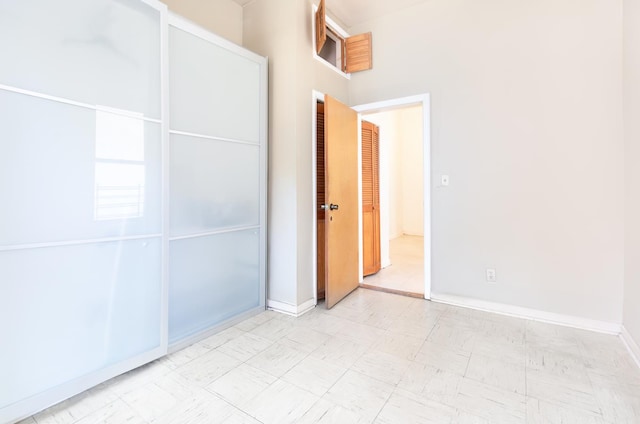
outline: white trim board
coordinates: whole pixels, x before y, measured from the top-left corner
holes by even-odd
[[[638,367],[640,368],[640,347],[638,344],[633,338],[624,325],[623,325],[621,330],[620,337]]]
[[[312,90],[312,101],[311,105],[312,117],[311,115],[312,131],[311,137],[312,145],[311,154],[312,186],[312,193],[317,193],[317,102],[324,102],[325,94],[316,90]],[[317,259],[317,213],[318,207],[317,200],[317,196],[312,196],[312,206],[313,210],[310,224],[312,229],[312,257]],[[313,284],[314,304],[318,304],[317,293],[318,282],[317,279],[317,260],[312,260]]]
[[[581,329],[602,333],[616,335],[620,335],[622,327],[621,323],[609,322],[555,313],[511,305],[493,302],[453,295],[432,293],[431,300],[440,303],[457,306],[524,319]]]
[[[312,310],[316,306],[316,302],[315,298],[307,301],[297,306],[282,302],[271,300],[267,300],[267,309],[277,312],[296,317],[298,317]]]

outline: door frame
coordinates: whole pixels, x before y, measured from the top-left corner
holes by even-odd
[[[312,134],[311,159],[312,181],[312,219],[311,223],[312,233],[312,260],[313,302],[315,307],[318,302],[318,274],[317,276],[318,269],[317,224],[318,207],[317,200],[317,105],[318,101],[324,102],[325,94],[312,89],[312,105],[311,109],[312,113]]]
[[[351,107],[359,113],[359,120],[361,120],[364,114],[398,109],[410,106],[421,105],[423,114],[422,118],[423,122],[423,182],[424,192],[423,209],[424,231],[424,299],[431,299],[431,237],[432,233],[431,228],[431,134],[430,111],[430,94],[427,93],[418,95],[387,100],[355,106]],[[362,260],[360,266],[362,283]],[[360,184],[360,194],[361,192],[361,181]]]
[[[362,159],[361,122],[363,114],[378,112],[418,105],[422,105],[423,117],[423,181],[424,193],[423,208],[424,230],[424,299],[431,299],[431,158],[430,93],[425,93],[417,95],[392,99],[350,107],[358,113],[358,169],[359,247],[359,283],[363,282],[363,262],[362,241],[363,237],[362,224]],[[312,205],[313,211],[311,219],[312,241],[313,303],[317,306],[317,212],[318,208],[316,195],[317,191],[317,105],[318,100],[324,102],[325,94],[312,89],[311,103],[312,119],[312,138],[311,158],[312,182]]]

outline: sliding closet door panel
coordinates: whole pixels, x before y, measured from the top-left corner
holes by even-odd
[[[175,27],[170,27],[170,83],[171,115],[170,124],[172,129],[197,134],[256,143],[260,142],[260,67],[258,63]]]
[[[259,246],[260,236],[258,230],[245,230],[180,240],[176,240],[171,243],[171,260],[169,304],[169,339],[170,343],[223,322],[227,319],[260,306],[260,251]]]
[[[0,304],[0,335],[3,347],[0,352],[0,408],[89,373],[160,346],[160,258],[161,244],[160,237],[128,241],[8,251],[0,251],[0,279],[3,288]]]
[[[153,118],[160,119],[160,36],[160,12],[137,0],[65,0],[53,1],[31,0],[0,0],[0,54],[6,66],[0,66],[0,83],[93,105],[103,105],[138,112]]]
[[[260,211],[259,146],[243,144],[171,134],[171,236],[178,236],[202,233],[224,228],[246,226],[258,226],[260,222]]]
[[[161,233],[161,132],[159,124],[108,111],[85,108],[22,94],[0,90],[1,125],[4,142],[0,143],[0,192],[3,205],[0,209],[0,246],[58,242],[156,234]]]
[[[168,82],[168,71],[161,58],[166,56],[166,6],[154,0],[0,0],[0,181],[0,423],[13,422],[167,353],[166,263],[168,243],[168,216],[163,152],[168,150],[167,94],[161,87]]]
[[[264,308],[266,265],[266,60],[210,33],[179,17],[170,16],[169,42],[170,122],[170,166],[169,325],[169,344],[175,347],[191,343],[242,315]]]

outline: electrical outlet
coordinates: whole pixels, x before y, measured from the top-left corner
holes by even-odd
[[[492,283],[496,282],[496,270],[491,268],[487,268],[489,269],[486,269],[486,281]]]

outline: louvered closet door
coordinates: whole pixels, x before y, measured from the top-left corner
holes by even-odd
[[[373,274],[380,270],[380,212],[379,189],[379,128],[375,125],[366,121],[362,121],[362,188],[363,210],[363,273],[365,276]]]
[[[266,120],[266,60],[175,16],[170,16],[169,45],[170,51],[170,208],[169,317],[169,342],[173,345],[191,340],[229,321],[265,308]]]

